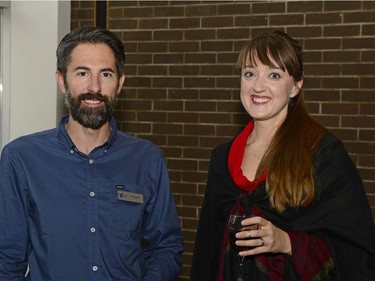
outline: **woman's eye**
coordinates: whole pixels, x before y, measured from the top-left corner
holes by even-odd
[[[249,71],[245,72],[244,73],[245,78],[246,77],[250,77],[254,76],[254,73]]]
[[[271,73],[270,77],[273,79],[279,79],[281,76],[277,73]]]

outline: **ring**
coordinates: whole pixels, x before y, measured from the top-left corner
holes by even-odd
[[[260,239],[262,242],[263,243],[259,246],[261,247],[265,245],[265,243],[264,239],[260,237]]]

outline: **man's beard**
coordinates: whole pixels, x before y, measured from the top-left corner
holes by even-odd
[[[72,118],[84,127],[92,129],[97,129],[101,128],[104,124],[108,122],[112,115],[117,103],[117,98],[115,93],[113,97],[113,100],[109,100],[108,97],[104,96],[100,93],[96,94],[88,93],[81,94],[76,98],[72,97],[69,89],[65,94],[65,104]],[[88,107],[80,104],[86,99],[93,99],[104,102],[104,106],[96,107]]]

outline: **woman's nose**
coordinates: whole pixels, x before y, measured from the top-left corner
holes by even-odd
[[[253,88],[254,92],[258,93],[261,92],[265,91],[266,90],[266,86],[264,77],[260,76],[258,76],[254,81]]]

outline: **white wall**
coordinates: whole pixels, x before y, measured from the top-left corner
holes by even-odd
[[[58,43],[65,34],[70,31],[70,1],[55,1],[10,1],[10,61],[9,94],[9,125],[8,140],[12,140],[19,136],[55,127],[61,116],[63,105],[62,93],[58,92],[55,79],[56,61],[55,53]]]
[[[0,1],[1,14],[0,29],[0,84],[0,138],[0,151],[4,143],[9,140],[9,100],[10,64],[10,1]]]

